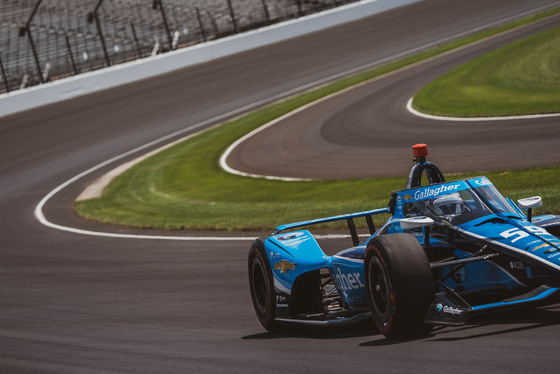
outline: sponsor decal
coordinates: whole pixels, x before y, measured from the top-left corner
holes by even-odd
[[[453,273],[452,278],[455,283],[460,284],[465,282],[466,278],[466,272],[464,268],[463,268]]]
[[[414,199],[418,201],[429,198],[436,197],[442,194],[451,192],[452,191],[456,191],[460,186],[460,184],[454,184],[452,185],[446,185],[440,186],[433,188],[428,188],[417,191],[414,194]]]
[[[297,233],[292,233],[277,237],[277,240],[281,241],[284,246],[296,246],[302,243],[311,239],[311,236],[309,235],[305,232],[295,232]]]
[[[551,259],[560,255],[560,252],[557,252],[553,254],[548,256],[548,257],[546,258]]]
[[[276,262],[274,266],[274,270],[280,271],[280,273],[287,273],[288,271],[292,271],[296,269],[297,263],[291,263],[287,260],[283,260],[279,262]]]
[[[365,287],[365,286],[360,279],[361,274],[357,272],[344,274],[338,269],[336,269],[334,278],[336,283],[339,289],[343,291],[354,290]]]
[[[292,233],[281,236],[277,238],[280,241],[286,241],[294,239],[299,237],[306,234],[304,233],[306,232],[295,232],[297,233]]]
[[[454,315],[459,315],[463,313],[464,312],[460,309],[455,307],[445,306],[443,308],[443,312],[446,313]]]
[[[407,194],[403,196],[404,200],[408,202],[409,201],[412,199],[412,195],[408,194]]]
[[[523,269],[525,268],[523,262],[519,261],[510,261],[510,268],[513,269]]]
[[[539,245],[532,249],[532,252],[534,252],[539,249],[548,247],[551,245],[547,243],[546,243]],[[532,244],[534,243],[529,243],[529,245]],[[541,241],[537,241],[537,243],[539,242]]]
[[[439,303],[435,306],[435,310],[438,312],[441,312],[454,315],[460,315],[464,312],[462,310],[458,308],[445,305],[445,306],[440,303]]]
[[[475,185],[484,186],[492,185],[492,184],[489,179],[485,178],[482,178],[474,180]]]
[[[282,256],[278,253],[276,253],[272,251],[269,254],[270,258],[273,259],[278,259]]]

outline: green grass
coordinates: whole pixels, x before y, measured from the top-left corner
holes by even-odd
[[[517,115],[560,112],[560,26],[504,47],[473,60],[453,70],[427,85],[416,94],[413,103],[414,108],[424,113],[448,116],[472,117]]]
[[[225,173],[218,165],[218,158],[232,142],[252,130],[303,105],[338,91],[498,32],[533,20],[538,17],[532,17],[466,38],[448,44],[336,82],[287,100],[272,105],[208,131],[164,151],[136,165],[112,181],[106,188],[102,197],[74,203],[76,211],[85,218],[123,226],[161,229],[222,230],[269,230],[279,224],[388,206],[390,191],[404,188],[407,178],[382,178],[301,182],[286,182],[242,177]],[[557,186],[560,178],[557,168],[540,169],[486,174],[508,197],[517,198],[538,194],[542,195],[549,212],[560,212],[560,191],[549,186]],[[385,217],[377,217],[377,224],[382,221]]]

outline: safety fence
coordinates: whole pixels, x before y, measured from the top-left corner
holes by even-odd
[[[0,5],[0,92],[7,92],[69,76],[165,52],[295,18],[356,1],[352,0],[208,0],[86,0],[76,1],[54,0],[1,0]]]

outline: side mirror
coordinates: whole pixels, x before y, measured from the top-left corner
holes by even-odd
[[[530,223],[532,220],[532,209],[542,207],[542,198],[539,196],[533,196],[535,197],[531,197],[518,200],[519,207],[522,209],[526,209],[528,210],[527,214],[527,218]]]
[[[533,196],[535,197],[523,198],[525,199],[520,199],[517,201],[521,209],[528,209],[542,207],[542,198],[539,196]]]
[[[400,222],[402,228],[406,230],[434,225],[434,222],[432,218],[421,216],[422,217],[417,217],[401,219]]]

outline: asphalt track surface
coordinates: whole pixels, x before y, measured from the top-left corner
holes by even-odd
[[[523,118],[512,120],[494,120],[467,121],[421,118],[407,111],[407,101],[426,84],[467,61],[519,40],[560,25],[560,16],[555,16],[543,21],[516,29],[415,65],[398,72],[381,77],[319,102],[303,111],[288,116],[238,145],[226,160],[228,166],[243,173],[288,178],[332,179],[365,178],[406,175],[411,166],[411,144],[426,143],[431,151],[430,160],[435,161],[446,172],[454,173],[527,168],[560,164],[559,135],[560,116],[541,118]]]
[[[254,314],[249,296],[246,266],[249,241],[174,241],[103,238],[69,233],[42,226],[32,214],[37,204],[47,193],[65,181],[102,162],[163,137],[202,122],[211,125],[252,104],[271,99],[314,82],[461,33],[558,1],[480,1],[434,1],[426,1],[333,29],[112,90],[4,118],[0,123],[0,207],[2,214],[0,256],[0,372],[119,372],[149,373],[160,372],[271,372],[478,372],[557,372],[560,325],[560,306],[496,314],[476,319],[464,327],[437,329],[432,336],[420,340],[390,342],[368,325],[349,330],[299,330],[275,335],[263,331]],[[107,165],[63,190],[45,206],[45,215],[53,222],[95,229],[126,231],[82,222],[72,213],[71,202],[89,182],[116,165]],[[327,121],[334,135],[339,124]],[[420,82],[414,84],[403,88],[412,92]],[[339,248],[345,244],[334,242],[329,247]]]

